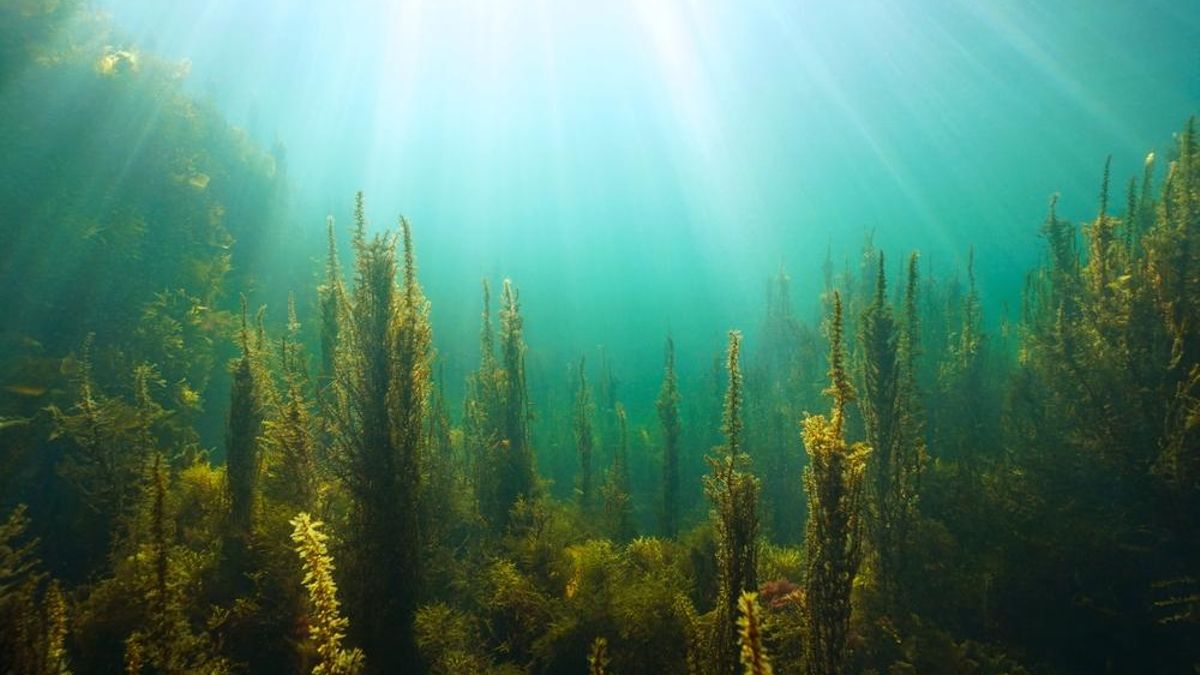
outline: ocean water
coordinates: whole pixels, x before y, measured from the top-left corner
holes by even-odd
[[[454,672],[742,672],[738,648],[771,655],[776,672],[1005,672],[1187,672],[1196,665],[1200,450],[1198,269],[1200,168],[1189,120],[1200,108],[1200,5],[1190,1],[563,2],[0,0],[0,515],[15,513],[0,536],[0,672],[354,672]],[[765,645],[737,631],[738,593],[758,590]],[[403,240],[371,250],[370,239],[402,228],[410,226],[417,287],[406,279]],[[292,521],[300,510],[324,523],[326,558]],[[836,420],[835,464],[822,463],[818,413]],[[364,280],[381,269],[396,293],[383,301]],[[663,392],[669,339],[679,402]],[[843,342],[832,341],[835,304],[842,305]],[[320,605],[321,578],[342,605]],[[518,288],[520,327],[503,291]],[[371,333],[371,306],[388,327]],[[834,397],[840,377],[855,398]]]
[[[347,226],[353,192],[364,190],[374,226],[392,226],[401,213],[414,223],[426,281],[450,355],[472,355],[478,279],[511,277],[523,287],[529,310],[562,330],[541,340],[560,360],[603,343],[640,371],[658,365],[658,341],[626,339],[676,327],[684,352],[702,359],[730,326],[749,327],[762,303],[764,277],[782,264],[793,271],[798,298],[822,290],[815,273],[832,241],[839,264],[872,231],[877,245],[899,253],[919,248],[938,269],[962,269],[969,246],[980,248],[980,284],[990,296],[1015,304],[1025,269],[1038,261],[1038,229],[1051,194],[1061,193],[1063,215],[1079,220],[1093,216],[1103,160],[1113,154],[1115,176],[1135,174],[1147,152],[1167,145],[1200,96],[1195,53],[1196,11],[1187,3],[1067,3],[1052,9],[1033,3],[941,3],[720,3],[702,7],[679,3],[289,3],[183,2],[170,5],[118,0],[103,4],[133,43],[191,65],[185,85],[264,146],[284,146],[295,205],[280,237],[320,240],[328,213]]]

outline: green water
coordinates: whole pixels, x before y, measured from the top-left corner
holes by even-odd
[[[354,669],[349,650],[360,648],[369,672],[742,672],[734,626],[741,590],[759,590],[766,650],[777,672],[1187,672],[1200,663],[1200,165],[1189,120],[1200,109],[1200,5],[1190,2],[233,2],[229,0],[0,0],[0,672],[310,672],[315,666]],[[299,510],[324,523],[341,608],[324,615],[305,581],[290,537]],[[321,648],[321,615],[348,619],[340,666]],[[406,281],[402,242],[369,243],[410,223],[415,277]],[[670,338],[678,401],[662,392]],[[842,347],[831,341],[835,296],[844,307]],[[826,436],[811,415],[842,418]],[[731,363],[729,330],[740,330],[740,356]]]

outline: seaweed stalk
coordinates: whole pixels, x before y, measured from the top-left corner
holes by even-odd
[[[663,499],[662,528],[664,536],[671,538],[677,536],[679,527],[680,447],[681,426],[678,409],[680,401],[680,397],[675,369],[675,348],[673,339],[669,334],[666,341],[666,350],[664,374],[656,406],[663,434]]]
[[[830,419],[821,415],[809,416],[804,423],[803,435],[810,462],[804,474],[809,510],[806,538],[807,602],[805,607],[807,652],[806,669],[809,675],[829,675],[842,672],[845,647],[851,612],[851,592],[861,559],[861,504],[869,448],[862,443],[846,444],[843,433],[846,406],[854,397],[845,369],[842,336],[842,306],[840,294],[835,291],[833,297],[833,314],[830,326],[830,394],[834,400]]]
[[[763,644],[762,621],[756,593],[743,590],[738,600],[739,617],[738,622],[738,632],[741,649],[741,662],[744,668],[744,675],[774,675],[770,659]]]
[[[346,650],[341,646],[350,623],[341,613],[334,578],[334,563],[327,551],[327,536],[320,530],[321,522],[312,520],[308,513],[300,512],[290,521],[294,528],[291,537],[300,560],[304,576],[303,584],[307,590],[311,609],[308,615],[309,634],[316,646],[320,660],[311,672],[315,675],[353,675],[361,671],[365,665],[364,654],[357,648]]]

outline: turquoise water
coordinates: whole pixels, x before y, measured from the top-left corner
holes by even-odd
[[[347,224],[352,192],[365,191],[374,226],[388,226],[403,212],[414,224],[441,345],[451,358],[472,356],[478,277],[513,277],[522,287],[536,341],[560,360],[603,343],[635,372],[658,366],[658,340],[670,324],[681,337],[679,349],[694,359],[707,358],[730,326],[751,327],[761,306],[764,278],[782,264],[792,270],[797,297],[810,297],[822,288],[817,270],[831,241],[838,260],[854,254],[868,231],[886,251],[920,250],[940,270],[962,269],[969,246],[980,249],[979,280],[986,297],[1016,305],[1024,270],[1038,260],[1037,230],[1051,194],[1062,193],[1061,213],[1076,220],[1092,216],[1102,160],[1111,153],[1117,177],[1136,173],[1146,152],[1163,147],[1200,98],[1196,50],[1200,19],[1190,2],[1115,3],[793,2],[711,3],[266,2],[190,1],[165,4],[115,0],[103,4],[135,43],[192,64],[186,85],[265,145],[285,146],[295,206],[285,227],[292,237],[319,238],[326,213]]]

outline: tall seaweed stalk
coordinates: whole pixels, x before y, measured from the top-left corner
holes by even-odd
[[[349,622],[341,613],[334,577],[334,562],[327,550],[327,535],[320,530],[322,522],[313,520],[308,513],[300,512],[290,522],[294,528],[291,537],[303,571],[303,584],[309,597],[308,628],[309,637],[315,645],[319,660],[312,670],[313,675],[354,675],[362,671],[365,665],[364,653],[358,649],[344,649],[342,645]]]
[[[617,423],[618,442],[602,489],[607,535],[614,541],[621,543],[629,542],[635,535],[628,453],[629,440],[627,416],[624,407],[621,403],[615,403]]]
[[[680,451],[681,424],[679,413],[680,396],[675,368],[675,345],[672,337],[668,335],[666,342],[664,374],[658,397],[656,401],[656,407],[662,430],[663,442],[662,491],[662,530],[664,537],[676,537],[679,529]]]
[[[581,356],[578,368],[578,382],[574,405],[573,429],[579,462],[579,471],[576,490],[580,510],[586,517],[592,513],[596,505],[593,469],[593,453],[594,439],[591,419],[592,415],[591,397],[586,374],[586,358]]]
[[[851,591],[862,557],[861,506],[869,448],[861,443],[847,444],[844,438],[846,407],[854,395],[846,370],[843,346],[842,302],[836,290],[833,295],[833,313],[830,324],[830,394],[834,402],[829,419],[822,415],[809,416],[804,423],[803,435],[810,462],[804,475],[809,511],[805,542],[807,582],[806,624],[806,669],[809,675],[831,675],[842,672],[851,612]]]
[[[726,362],[728,385],[725,397],[722,431],[726,437],[719,456],[707,458],[713,473],[705,477],[705,490],[713,505],[712,516],[717,535],[718,592],[715,616],[712,660],[717,673],[733,675],[738,670],[737,604],[740,593],[757,587],[756,575],[758,522],[757,505],[759,489],[758,479],[748,472],[749,458],[742,449],[743,422],[742,418],[743,382],[740,366],[741,332],[730,330]]]
[[[430,387],[431,335],[427,304],[417,280],[410,225],[401,217],[399,234],[386,232],[367,239],[361,192],[356,199],[354,245],[356,280],[340,330],[334,386],[336,397],[332,453],[339,473],[353,499],[351,537],[356,555],[351,568],[352,596],[367,649],[384,671],[417,668],[417,652],[411,626],[416,607],[420,576],[419,496],[426,411]],[[403,269],[397,270],[397,241],[402,245]]]
[[[259,437],[262,431],[263,415],[262,384],[258,381],[261,374],[254,361],[256,346],[252,344],[247,319],[246,301],[243,296],[239,342],[241,354],[232,367],[233,376],[226,432],[226,472],[230,502],[229,523],[229,538],[234,550],[230,552],[231,557],[240,557],[242,548],[248,545],[252,534],[259,489],[260,467]]]
[[[498,505],[503,509],[502,522],[507,522],[508,512],[519,500],[535,497],[536,481],[533,454],[530,444],[529,422],[530,416],[525,368],[525,350],[523,319],[520,312],[519,292],[507,278],[502,286],[500,325],[500,345],[502,376],[500,415],[502,436],[496,448],[497,452],[495,467],[500,480]]]

